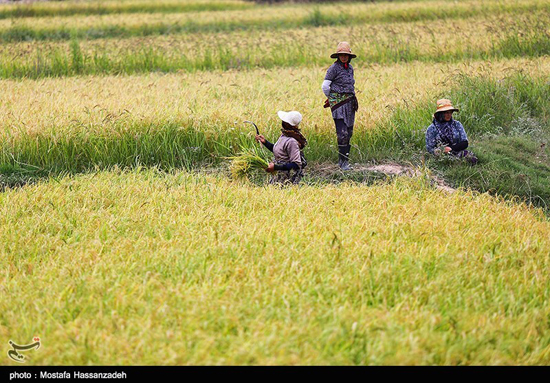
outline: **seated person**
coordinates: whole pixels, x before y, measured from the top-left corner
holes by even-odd
[[[468,140],[464,128],[460,122],[452,118],[452,113],[459,110],[452,106],[451,101],[447,99],[441,99],[437,101],[437,107],[432,124],[427,128],[426,135],[426,150],[430,153],[435,155],[446,154],[452,155],[461,158],[466,158],[470,163],[475,164],[479,161],[471,151],[465,150],[468,146]]]
[[[302,119],[302,115],[296,111],[287,112],[279,111],[278,114],[282,121],[281,135],[275,144],[267,141],[263,135],[257,135],[256,140],[260,142],[274,154],[274,162],[270,163],[266,171],[271,173],[277,170],[277,174],[272,178],[271,183],[289,183],[298,184],[303,176],[303,170],[306,166],[306,162],[303,153],[303,148],[307,145],[307,141],[300,131],[298,127]]]

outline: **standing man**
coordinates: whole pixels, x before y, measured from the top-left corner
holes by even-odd
[[[358,109],[358,103],[355,94],[354,84],[355,84],[353,68],[349,62],[357,56],[351,53],[350,43],[346,42],[340,42],[337,47],[337,51],[329,57],[338,59],[328,68],[322,87],[323,92],[327,97],[324,108],[330,107],[335,124],[337,137],[339,156],[339,166],[343,171],[351,170],[349,163],[350,146],[350,140],[352,136],[355,118],[355,113]]]

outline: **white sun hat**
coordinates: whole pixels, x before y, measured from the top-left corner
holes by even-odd
[[[278,115],[281,120],[288,123],[289,124],[294,127],[298,125],[302,120],[302,116],[299,112],[295,111],[286,112],[284,111],[278,111]]]

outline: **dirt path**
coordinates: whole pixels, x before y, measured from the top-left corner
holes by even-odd
[[[360,173],[365,174],[367,173],[382,174],[392,177],[399,176],[414,177],[418,177],[422,176],[422,172],[412,166],[401,164],[394,162],[387,162],[385,163],[370,165],[366,165],[354,164],[349,174],[352,175]],[[320,164],[312,164],[310,168],[312,172],[316,173],[327,178],[331,178],[333,175],[343,173],[336,164],[326,163],[322,163]],[[444,180],[436,176],[431,175],[431,180],[434,187],[448,193],[452,193],[457,190],[446,184]]]

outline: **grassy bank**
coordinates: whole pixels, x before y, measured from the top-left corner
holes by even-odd
[[[454,116],[463,123],[469,136],[470,148],[479,156],[480,164],[474,167],[462,162],[453,161],[449,159],[435,159],[430,156],[426,157],[429,166],[444,175],[444,177],[456,186],[462,186],[485,192],[486,191],[510,197],[517,196],[534,204],[546,208],[550,207],[550,151],[548,147],[550,140],[550,87],[545,78],[532,78],[527,75],[517,75],[497,81],[489,81],[483,78],[474,78],[462,77],[459,81],[459,87],[440,93],[439,97],[449,97],[461,111]],[[406,157],[411,156],[418,161],[421,156],[416,152],[424,147],[424,131],[414,128],[425,125],[430,120],[434,109],[433,103],[426,100],[410,109],[400,108],[394,112],[390,124],[394,132],[384,137],[386,141],[379,141],[384,146],[400,147]],[[381,145],[377,143],[373,145],[373,152]]]
[[[0,194],[0,340],[25,339],[29,333],[40,336],[43,346],[31,355],[28,364],[302,364],[549,364],[550,334],[546,322],[550,294],[548,276],[549,224],[537,211],[489,197],[460,192],[448,196],[415,181],[365,187],[348,185],[283,189],[253,187],[218,178],[176,173],[172,175],[150,171],[102,173],[66,178]]]

